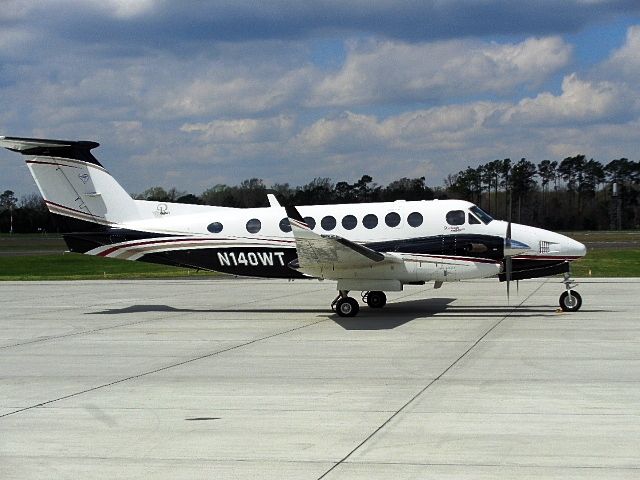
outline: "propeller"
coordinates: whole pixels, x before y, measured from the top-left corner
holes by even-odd
[[[512,276],[512,257],[510,254],[506,254],[504,259],[505,267],[505,276],[506,284],[507,296],[508,302],[510,297],[510,283]],[[511,248],[511,223],[510,219],[507,228],[506,236],[505,241],[505,251],[509,251]]]
[[[505,267],[505,275],[507,295],[508,303],[510,298],[510,282],[512,278],[512,257],[511,253],[512,249],[512,223],[511,219],[512,215],[512,194],[509,190],[509,207],[507,216],[508,222],[505,239],[505,247],[504,245],[505,257],[504,261]]]

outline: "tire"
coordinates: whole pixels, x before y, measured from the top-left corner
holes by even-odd
[[[340,317],[353,317],[357,314],[359,310],[359,306],[358,302],[354,299],[350,297],[343,297],[338,300],[336,304],[336,311]]]
[[[571,297],[573,298],[573,302],[571,302],[568,291],[564,291],[560,296],[559,300],[559,304],[562,310],[566,312],[576,312],[581,308],[582,302],[581,296],[575,291],[571,291]]]
[[[367,303],[370,308],[382,308],[386,305],[387,299],[385,293],[381,291],[370,291],[367,295]]]

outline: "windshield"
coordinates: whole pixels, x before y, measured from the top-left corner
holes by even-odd
[[[493,219],[490,215],[479,207],[474,205],[474,206],[469,209],[472,213],[478,217],[484,224],[489,224]]]

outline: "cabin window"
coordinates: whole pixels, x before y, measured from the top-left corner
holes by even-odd
[[[207,226],[207,230],[212,233],[218,233],[222,231],[223,229],[223,225],[219,222],[213,222]]]
[[[401,218],[399,214],[395,212],[389,212],[385,217],[385,222],[387,226],[392,227],[397,227],[400,223]]]
[[[342,224],[343,228],[347,230],[351,230],[355,228],[357,225],[357,219],[355,216],[351,215],[346,215],[342,220]]]
[[[291,232],[291,226],[289,221],[287,217],[284,217],[279,223],[279,227],[281,231],[287,233],[287,232]]]
[[[418,212],[412,212],[412,213],[408,215],[407,220],[408,224],[413,227],[415,228],[420,226],[423,222],[423,215]]]
[[[304,221],[311,230],[312,230],[315,228],[316,224],[316,222],[314,218],[312,217],[304,217]]]
[[[254,218],[254,219],[249,220],[246,225],[246,228],[249,233],[254,233],[254,234],[259,232],[261,228],[261,224],[260,220]]]
[[[371,229],[375,228],[378,224],[378,218],[376,215],[372,214],[366,214],[363,219],[362,222],[365,228],[370,229]]]
[[[321,223],[322,228],[326,231],[330,231],[334,229],[336,227],[337,223],[335,217],[331,216],[326,216],[322,218]]]
[[[465,213],[461,210],[453,210],[455,211],[451,211],[446,214],[446,220],[449,225],[463,225],[465,222]]]

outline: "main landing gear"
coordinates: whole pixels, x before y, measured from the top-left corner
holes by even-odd
[[[582,304],[582,299],[580,295],[576,292],[572,290],[577,284],[572,280],[569,272],[564,273],[564,278],[563,282],[565,285],[566,291],[561,294],[559,300],[559,304],[562,310],[566,312],[574,312],[579,310]]]
[[[338,295],[331,305],[332,309],[337,312],[340,317],[351,317],[356,316],[359,311],[359,303],[353,298],[348,296],[349,291],[345,290],[340,290]],[[362,293],[362,299],[371,308],[381,308],[385,306],[387,299],[385,293],[381,291],[370,291]]]

